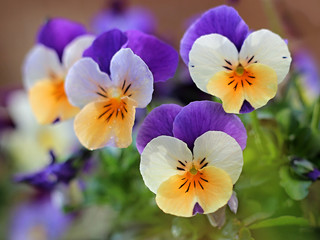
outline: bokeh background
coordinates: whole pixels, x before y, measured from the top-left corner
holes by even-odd
[[[42,148],[56,143],[61,162],[65,161],[64,151],[74,139],[71,125],[62,126],[58,129],[38,128],[34,123],[30,123],[23,107],[17,109],[12,113],[19,120],[13,119],[20,134],[13,135],[0,133],[0,240],[53,240],[61,238],[48,237],[48,228],[53,232],[60,232],[63,240],[179,239],[207,239],[222,240],[239,238],[243,240],[262,239],[308,239],[315,240],[320,238],[320,181],[306,180],[296,165],[291,160],[293,155],[298,155],[320,167],[319,124],[314,124],[318,132],[313,136],[309,127],[316,103],[315,98],[306,102],[307,89],[302,95],[295,83],[297,69],[288,74],[291,81],[285,81],[276,99],[259,111],[259,118],[255,115],[242,115],[241,117],[248,130],[248,146],[245,152],[245,166],[242,177],[236,187],[240,201],[238,215],[227,212],[227,221],[222,230],[212,227],[205,216],[197,216],[191,219],[176,218],[162,213],[154,203],[154,195],[144,186],[138,169],[140,157],[133,145],[125,151],[110,150],[102,151],[92,155],[93,160],[81,173],[77,181],[71,181],[67,187],[59,186],[50,197],[37,192],[29,186],[13,183],[13,177],[17,172],[39,169],[47,164],[50,160]],[[308,51],[316,70],[320,65],[320,0],[314,0],[152,0],[126,0],[127,7],[144,7],[155,15],[156,25],[154,34],[179,50],[179,44],[185,30],[194,17],[215,6],[226,4],[234,7],[252,30],[267,28],[288,39],[290,50],[294,53],[300,50]],[[25,56],[34,44],[39,27],[49,18],[62,17],[83,23],[90,31],[93,17],[101,10],[109,8],[111,0],[1,0],[0,27],[1,31],[0,50],[0,116],[4,113],[8,117],[6,96],[9,90],[23,88],[21,69]],[[196,89],[190,79],[181,80],[181,75],[177,74],[172,85],[169,81],[161,86],[159,92],[171,97],[161,99],[153,106],[173,101],[185,106],[190,100],[211,99]],[[268,222],[261,228],[258,221],[281,217],[275,221]],[[259,131],[266,143],[261,146],[256,140]],[[29,136],[33,134],[41,146],[37,149]],[[68,214],[67,218],[61,215],[61,208],[52,206],[63,206],[63,210]],[[303,176],[292,178],[289,171]],[[285,225],[292,220],[293,227]],[[282,216],[292,216],[297,218],[282,218]],[[19,104],[27,99],[21,97]],[[172,88],[170,94],[166,89]]]

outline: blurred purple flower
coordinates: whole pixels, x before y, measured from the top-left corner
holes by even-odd
[[[59,206],[58,206],[53,202],[50,194],[40,194],[42,195],[37,195],[28,201],[23,203],[15,209],[12,218],[9,236],[9,240],[36,240],[40,239],[53,240],[59,239],[68,227],[72,219],[72,215],[63,213]]]
[[[100,34],[104,32],[115,28],[119,29],[123,31],[132,30],[138,30],[147,33],[152,33],[155,31],[156,23],[155,17],[153,15],[150,11],[144,8],[138,7],[128,8],[126,2],[122,0],[114,0],[110,2],[110,7],[101,11],[93,18],[92,25],[93,33]]]
[[[296,69],[301,78],[301,82],[303,89],[304,87],[306,97],[310,99],[315,99],[320,96],[320,75],[318,69],[318,67],[315,61],[309,52],[305,50],[298,50],[294,55],[293,62]]]
[[[316,168],[315,169],[307,174],[307,177],[313,181],[315,181],[320,178],[320,170]]]
[[[52,191],[57,184],[61,183],[68,184],[71,180],[75,178],[79,171],[83,169],[90,157],[91,153],[90,151],[83,149],[69,158],[67,161],[61,163],[57,163],[54,153],[50,151],[52,161],[48,166],[41,170],[34,173],[28,174],[23,174],[15,176],[15,182],[22,182],[31,185],[39,190],[44,191]]]

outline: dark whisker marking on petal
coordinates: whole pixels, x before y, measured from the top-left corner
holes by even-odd
[[[188,178],[179,188],[179,189],[183,187],[188,181]]]
[[[257,61],[253,62],[255,63],[259,62]]]
[[[104,106],[104,108],[107,107],[111,106],[113,104],[108,104]]]
[[[203,158],[200,163],[200,165],[207,159],[205,158]]]
[[[232,81],[227,84],[229,85],[231,84],[236,80],[232,80]]]
[[[125,105],[127,105],[127,103],[123,101],[121,102]]]
[[[125,95],[126,93],[129,89],[131,86],[131,82],[127,87],[124,92]]]
[[[204,189],[199,180],[198,182],[202,189]]]
[[[241,82],[242,88],[244,85],[243,84],[243,80],[241,78]]]
[[[185,164],[179,160],[178,161],[179,163],[185,167]]]
[[[199,169],[201,169],[207,166],[208,164],[208,162],[207,162]]]
[[[133,94],[129,94],[128,97],[131,97],[132,95]]]
[[[106,91],[102,86],[98,85],[101,90],[105,93],[108,93]]]
[[[108,109],[99,116],[98,119],[99,119],[109,111],[112,109],[110,108]]]
[[[125,106],[123,106],[123,109],[126,111],[124,112],[128,112]]]
[[[194,66],[195,65],[191,65],[192,69]]]
[[[106,98],[108,97],[101,93],[97,92],[95,93],[105,98]]]
[[[114,112],[114,110],[108,117],[106,120],[108,122],[112,116]]]
[[[249,63],[253,60],[254,56],[254,55],[248,60],[248,64]]]
[[[234,76],[230,76],[229,78],[234,78]]]
[[[196,188],[196,182],[194,180],[194,188]]]
[[[229,60],[224,59],[226,63],[230,65],[231,66],[232,66],[231,62],[227,61]]]
[[[178,167],[177,166],[177,170],[185,171],[185,169]]]
[[[116,119],[119,113],[120,109],[117,109],[116,112]]]
[[[238,83],[237,82],[234,88],[235,92],[236,91]]]
[[[281,58],[285,59],[288,57],[284,56]]]
[[[123,84],[121,89],[123,90],[126,82],[126,80],[124,80]]]
[[[187,193],[188,192],[190,188],[191,182],[190,182],[187,189],[185,193]]]
[[[251,85],[252,85],[251,81],[250,83],[247,79],[245,79],[248,84]]]
[[[121,112],[122,121],[124,119],[124,115],[122,111]]]
[[[247,76],[251,78],[255,78],[255,76]]]
[[[181,179],[182,180],[186,179],[185,178],[185,177]]]
[[[199,178],[206,182],[207,182],[209,181],[201,177]]]
[[[228,70],[233,70],[231,68],[227,66],[224,66],[222,67]]]

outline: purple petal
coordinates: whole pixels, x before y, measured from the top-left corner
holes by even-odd
[[[113,29],[98,36],[89,48],[84,52],[83,56],[86,57],[91,57],[94,61],[98,63],[100,70],[110,75],[110,62],[115,53],[118,52],[127,41],[127,38],[124,33],[119,30],[115,29]]]
[[[153,33],[155,29],[156,23],[154,15],[146,9],[142,8],[130,8],[128,9],[120,9],[120,12],[118,9],[104,10],[97,14],[94,18],[92,22],[93,31],[98,34],[100,34],[106,31],[116,28],[122,31],[133,30],[139,30],[146,33]]]
[[[169,45],[161,41],[155,37],[135,30],[131,30],[126,32],[128,39],[128,45],[125,47],[131,48],[134,53],[141,57],[143,61],[147,64],[154,77],[154,82],[161,82],[165,81],[174,76],[177,68],[179,57],[177,51]]]
[[[320,178],[320,170],[316,168],[315,169],[307,174],[308,178],[312,180],[313,181],[315,181]]]
[[[204,212],[204,211],[201,206],[200,206],[198,202],[197,201],[193,209],[193,215],[198,214],[196,213],[203,214]]]
[[[174,104],[164,104],[152,110],[145,119],[140,128],[137,136],[136,143],[137,148],[140,154],[147,144],[153,139],[159,136],[164,135],[169,136],[173,136],[172,127],[173,129],[173,123],[175,118],[182,108],[181,106]]]
[[[175,137],[183,141],[188,145],[189,149],[193,149],[195,140],[204,133],[208,131],[221,131],[226,133],[232,137],[238,142],[242,149],[244,149],[246,145],[247,136],[245,127],[241,121],[236,115],[232,114],[225,113],[223,109],[221,104],[209,101],[199,101],[197,102],[193,102],[188,105],[182,109],[175,119],[173,125],[173,133]]]
[[[81,35],[86,34],[86,30],[83,25],[66,19],[60,18],[55,18],[47,21],[39,30],[38,35],[37,42],[55,50],[61,61],[62,57],[63,51],[66,45],[70,43],[72,40]]]
[[[210,10],[206,12],[195,22],[188,29],[181,40],[180,51],[181,56],[186,65],[189,61],[189,53],[196,39],[203,35],[214,33],[220,34],[228,38],[232,42],[234,43],[238,50],[240,50],[243,43],[249,32],[248,26],[246,24],[235,9],[231,7],[225,6],[220,6]]]
[[[249,113],[255,110],[248,101],[245,100],[243,103],[243,104],[240,110],[240,114]]]

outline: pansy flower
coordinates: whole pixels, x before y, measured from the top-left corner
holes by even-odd
[[[137,138],[137,147],[141,155],[140,171],[147,187],[156,194],[156,203],[164,212],[179,216],[190,217],[197,213],[212,213],[227,204],[232,195],[233,184],[237,181],[242,170],[243,161],[242,152],[246,144],[246,130],[238,117],[224,112],[221,104],[208,101],[192,102],[184,108],[174,104],[163,105],[153,110],[146,118],[140,129]]]
[[[60,120],[62,121],[72,117],[80,110],[70,104],[65,93],[64,84],[64,80],[69,68],[73,65],[73,63],[81,57],[83,52],[92,42],[94,37],[86,34],[86,30],[82,25],[65,19],[55,18],[47,21],[40,29],[38,35],[37,43],[29,52],[24,63],[23,70],[24,83],[27,88],[32,109],[38,122],[42,124],[49,124]]]
[[[191,76],[198,88],[205,92],[218,97],[222,100],[224,110],[229,113],[246,113],[263,106],[276,95],[278,84],[283,80],[288,73],[291,61],[291,57],[286,43],[281,37],[276,34],[264,29],[253,32],[250,32],[247,25],[233,8],[225,6],[222,6],[212,9],[206,12],[188,28],[181,41],[180,53],[184,62],[188,65]]]
[[[136,108],[144,108],[151,101],[153,90],[153,82],[165,81],[175,73],[178,61],[178,54],[173,48],[152,36],[143,33],[138,31],[129,31],[125,33],[115,29],[100,35],[84,53],[84,58],[80,60],[70,69],[66,82],[66,91],[71,103],[76,106],[83,108],[75,118],[74,125],[75,132],[82,145],[89,149],[94,149],[101,148],[105,146],[115,146],[121,148],[128,147],[132,141],[132,129],[134,122]]]

